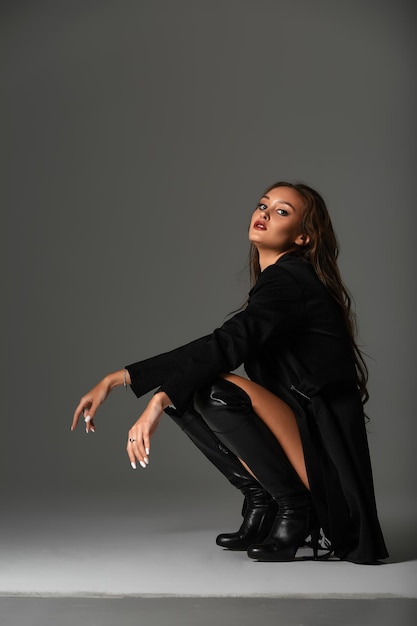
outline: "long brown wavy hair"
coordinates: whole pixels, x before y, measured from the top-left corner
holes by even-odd
[[[304,214],[301,223],[301,233],[309,238],[308,243],[297,248],[298,254],[310,262],[313,266],[318,277],[330,292],[341,308],[351,342],[357,375],[359,389],[363,405],[367,402],[369,395],[367,390],[368,370],[362,354],[356,342],[357,332],[357,322],[355,313],[352,307],[352,298],[347,288],[343,283],[337,263],[339,252],[339,244],[325,203],[321,195],[309,186],[299,183],[290,183],[282,181],[269,186],[263,195],[278,187],[288,187],[296,190],[305,202]],[[259,254],[257,248],[251,243],[249,258],[249,263],[251,282],[252,287],[257,280],[261,272],[259,261]]]

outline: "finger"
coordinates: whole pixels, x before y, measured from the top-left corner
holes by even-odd
[[[145,449],[145,453],[146,457],[148,457],[150,453],[150,437],[149,433],[145,433],[143,438]],[[145,461],[146,463],[146,458]]]
[[[76,409],[73,416],[73,419],[71,427],[71,431],[75,430],[78,424],[80,418],[83,414],[86,409],[87,411],[90,404],[89,402],[84,399],[82,399]]]
[[[144,460],[147,459],[145,452],[144,454],[144,449],[143,442],[139,441],[134,441],[136,442],[132,442],[132,450],[136,458],[143,469],[147,468],[147,462]]]
[[[149,462],[149,461],[144,448],[142,437],[140,433],[129,433],[129,437],[127,446],[128,454],[131,453],[133,454],[133,462],[136,463],[136,458],[141,466],[144,470]]]
[[[130,462],[132,468],[136,470],[136,458],[133,449],[133,441],[128,440],[128,443],[126,447],[127,452]]]
[[[95,432],[95,425],[93,419],[91,415],[87,414],[84,419],[85,422],[86,432],[88,435],[88,432]]]
[[[148,428],[150,427],[145,426],[142,431],[142,445],[141,449],[143,453],[145,462],[148,463],[149,461],[148,456],[149,458],[150,450],[150,442],[152,431]]]
[[[84,419],[86,426],[86,433],[90,432],[95,432],[94,418],[96,412],[97,406],[92,402],[89,407],[84,409]]]
[[[149,431],[146,427],[142,431],[142,437],[138,439],[137,443],[144,462],[147,466],[149,464],[149,460],[148,455],[149,457],[150,438]]]
[[[89,412],[88,409],[84,409],[83,413],[84,415],[85,428],[87,435],[90,429],[90,423],[91,423],[93,418],[92,417]]]

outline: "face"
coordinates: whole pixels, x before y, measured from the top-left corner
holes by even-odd
[[[265,196],[261,198],[253,214],[249,229],[249,240],[261,251],[269,251],[281,254],[295,248],[295,245],[303,245],[308,243],[307,238],[301,234],[301,222],[304,211],[304,199],[296,190],[289,187],[277,187],[267,192]]]

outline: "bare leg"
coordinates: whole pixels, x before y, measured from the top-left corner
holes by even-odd
[[[309,488],[304,456],[299,430],[294,413],[288,404],[272,393],[256,383],[235,374],[228,373],[223,375],[225,379],[240,387],[247,393],[251,400],[253,409],[275,436],[304,485]],[[253,475],[245,463],[241,461],[247,470]]]

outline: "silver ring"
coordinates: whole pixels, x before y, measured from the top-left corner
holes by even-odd
[[[128,440],[132,443],[136,441],[136,440],[137,439],[131,438]]]

